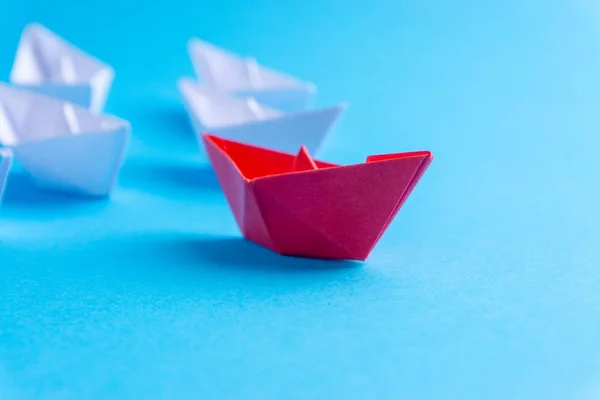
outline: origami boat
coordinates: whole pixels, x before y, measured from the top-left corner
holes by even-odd
[[[221,90],[239,95],[254,97],[258,102],[283,111],[293,111],[304,109],[310,103],[316,92],[316,88],[313,83],[305,82],[267,67],[260,65],[253,57],[241,57],[196,38],[188,40],[188,51],[196,74],[203,82],[204,86],[215,87]]]
[[[10,82],[16,85],[64,100],[90,109],[95,112],[102,111],[114,78],[114,72],[111,67],[82,51],[39,24],[30,24],[23,30],[10,76]]]
[[[233,140],[286,152],[294,152],[303,144],[313,154],[317,154],[341,113],[346,108],[345,104],[327,108],[289,113],[285,113],[268,107],[259,103],[253,98],[234,97],[227,93],[219,90],[201,85],[188,78],[183,78],[177,83],[185,106],[193,125],[200,143],[202,133],[207,131],[228,139]]]
[[[130,133],[130,126],[128,122],[115,117],[96,114],[85,108],[31,91],[16,89],[0,82],[0,145],[11,149],[16,160],[30,176],[35,184],[44,188],[94,196],[105,196],[110,194],[123,161],[126,147]]]
[[[240,229],[246,238],[283,255],[332,259],[365,260],[415,187],[432,160],[432,155],[429,151],[369,156],[363,164],[341,166],[314,160],[303,146],[297,156],[228,140],[206,133],[203,137],[213,167]]]
[[[1,202],[9,171],[12,164],[12,153],[7,149],[0,148],[0,202]]]

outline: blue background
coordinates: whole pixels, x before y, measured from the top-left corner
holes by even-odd
[[[117,76],[106,110],[132,121],[134,139],[116,191],[110,201],[92,201],[36,192],[18,171],[13,174],[0,216],[0,398],[14,399],[234,398],[239,399],[303,398],[518,399],[600,399],[600,248],[598,244],[600,185],[600,4],[587,0],[421,1],[378,0],[246,1],[153,0],[23,1],[0,0],[0,75],[7,79],[21,29],[30,21],[39,22],[114,66]],[[368,154],[428,149],[434,153],[435,161],[365,265],[283,258],[242,240],[212,171],[198,163],[196,144],[176,92],[176,78],[193,73],[186,52],[186,40],[193,35],[319,84],[318,106],[347,101],[351,104],[322,158],[339,163],[360,162]]]

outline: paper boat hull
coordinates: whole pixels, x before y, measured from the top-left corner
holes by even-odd
[[[389,156],[361,164],[341,167],[334,166],[303,172],[285,173],[249,179],[241,175],[244,167],[228,154],[227,147],[236,146],[237,158],[240,154],[240,145],[250,150],[242,161],[249,166],[254,158],[271,157],[277,152],[277,159],[293,161],[295,156],[256,147],[224,140],[216,141],[206,134],[204,138],[212,164],[234,214],[239,227],[245,237],[283,255],[332,259],[365,260],[369,255],[422,176],[432,160],[430,152],[407,153]],[[220,145],[226,143],[225,148]]]
[[[118,174],[123,163],[129,136],[129,129],[127,125],[121,128],[109,131],[87,133],[83,135],[62,136],[57,138],[20,144],[12,148],[15,157],[26,171],[36,186],[48,190],[57,191],[84,196],[101,197],[110,195],[116,182]]]
[[[304,89],[297,90],[291,89],[281,89],[279,90],[242,91],[235,93],[236,95],[246,97],[253,97],[258,102],[267,106],[287,113],[301,111],[308,108],[314,97],[314,90]]]
[[[5,147],[11,149],[16,160],[32,179],[34,183],[42,188],[92,196],[105,196],[110,194],[123,161],[130,133],[130,126],[128,122],[112,116],[96,114],[85,108],[28,90],[21,90],[5,84],[0,84],[0,124],[3,128],[0,132],[0,143]]]
[[[202,155],[206,158],[205,152],[201,137],[204,132],[210,132],[224,138],[242,142],[286,152],[294,152],[303,144],[313,154],[318,154],[347,104],[324,108],[293,113],[284,113],[270,108],[251,99],[242,99],[234,97],[228,93],[201,85],[189,78],[181,78],[178,82],[178,88],[186,110],[197,136]]]
[[[1,202],[6,185],[7,177],[8,179],[8,174],[12,164],[12,154],[9,150],[0,148],[0,202]]]
[[[206,159],[206,149],[202,140],[202,135],[207,132],[232,140],[258,146],[262,146],[284,152],[293,152],[303,145],[313,154],[319,154],[323,149],[329,134],[334,128],[335,124],[344,108],[341,106],[292,115],[288,114],[279,118],[246,124],[222,128],[205,128],[193,113],[189,113],[192,125],[194,128],[202,156]]]

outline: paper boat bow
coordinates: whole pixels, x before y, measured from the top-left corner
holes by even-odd
[[[28,173],[36,184],[46,188],[95,196],[105,196],[111,192],[122,163],[130,132],[129,122],[114,117],[95,114],[84,108],[30,91],[15,89],[6,84],[0,84],[0,144],[11,149],[16,160]]]
[[[7,149],[0,148],[0,202],[1,202],[9,171],[12,164],[12,153]]]
[[[112,68],[72,45],[44,27],[38,24],[30,24],[23,31],[10,76],[11,83],[26,88],[89,108],[96,113],[102,111],[114,78],[114,72]]]
[[[190,79],[181,78],[178,84],[185,106],[193,125],[200,143],[202,133],[208,131],[217,135],[231,140],[238,141],[286,152],[295,152],[301,145],[305,145],[312,154],[318,153],[338,118],[347,105],[343,104],[328,108],[288,113],[284,113],[268,107],[259,103],[253,98],[243,98],[235,97],[216,89],[200,85]]]
[[[205,134],[204,138],[210,159],[240,229],[246,238],[283,255],[336,259],[365,260],[415,187],[432,160],[432,155],[429,151],[371,156],[363,164],[340,166],[314,160],[304,148],[296,155],[261,148]]]
[[[239,56],[198,39],[194,38],[188,42],[188,50],[196,74],[202,81],[205,86],[214,87],[237,95],[254,97],[258,102],[283,111],[293,111],[304,109],[309,103],[316,93],[316,86],[309,82],[304,82],[295,78],[259,64],[254,58]]]

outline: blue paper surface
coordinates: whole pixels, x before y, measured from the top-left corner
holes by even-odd
[[[408,1],[376,0],[365,3],[336,0],[295,2],[251,1],[200,2],[188,0],[79,2],[34,0],[1,4],[0,69],[7,78],[21,28],[34,19],[116,68],[116,78],[105,110],[131,121],[134,140],[112,200],[92,201],[35,191],[18,169],[14,167],[0,212],[0,398],[7,399],[245,398],[422,399],[597,399],[600,392],[600,249],[598,245],[600,145],[600,9],[590,1]],[[342,164],[362,161],[368,154],[428,149],[436,159],[365,265],[321,262],[280,257],[242,240],[213,173],[198,162],[196,141],[177,93],[176,79],[192,74],[185,43],[194,35],[241,54],[253,54],[263,63],[318,84],[316,107],[348,100],[351,105],[321,158]]]

